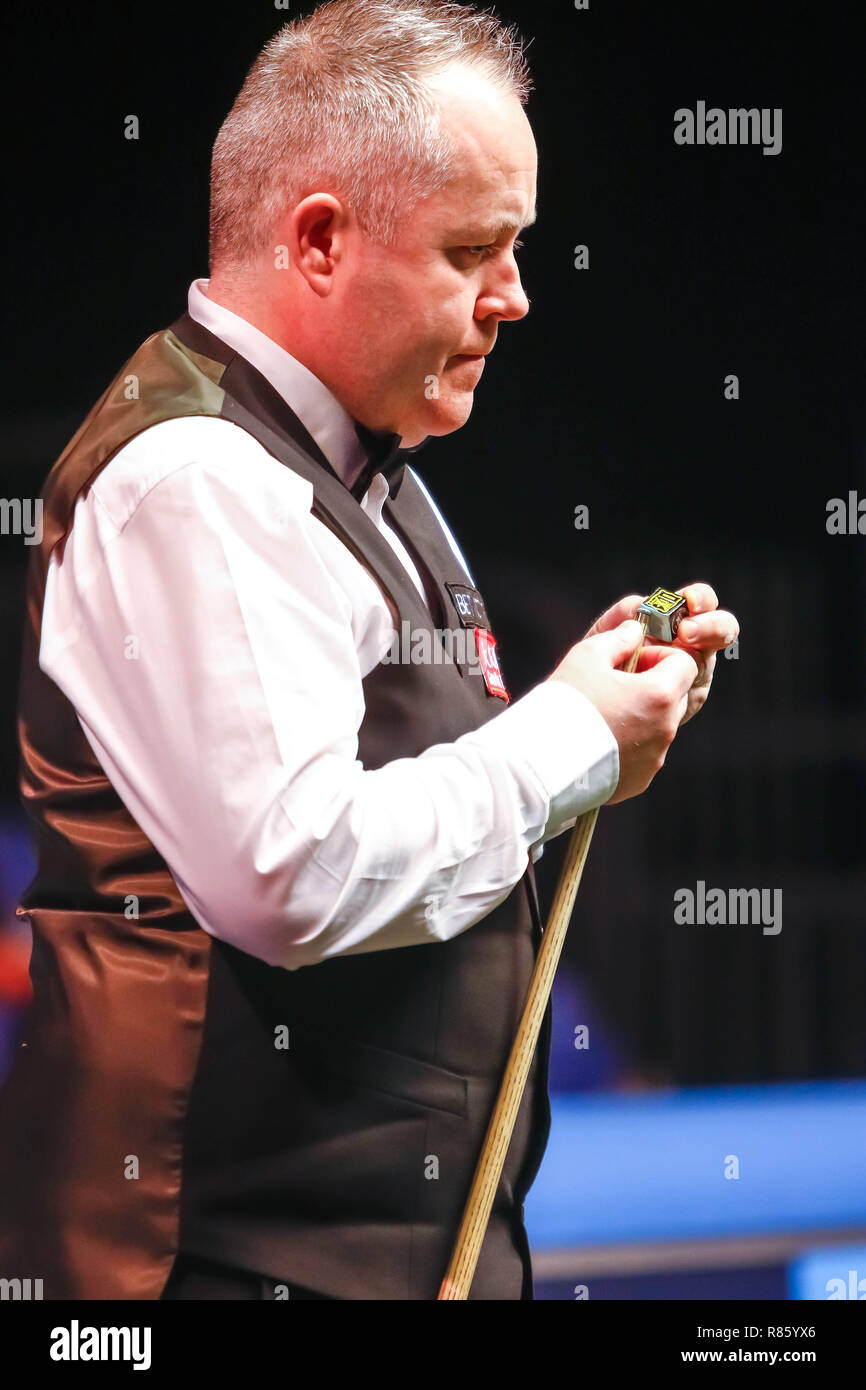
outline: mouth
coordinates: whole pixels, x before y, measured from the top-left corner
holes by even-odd
[[[449,360],[449,364],[458,365],[470,365],[483,368],[487,354],[462,354],[456,355]]]

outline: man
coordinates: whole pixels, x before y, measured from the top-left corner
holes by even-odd
[[[679,725],[704,703],[717,650],[738,631],[707,585],[690,586],[691,649],[648,646],[637,675],[617,670],[637,646],[636,594],[613,606],[545,681],[514,703],[503,686],[486,608],[454,539],[405,453],[464,424],[499,326],[528,312],[514,257],[517,232],[535,218],[536,149],[523,109],[529,78],[516,36],[471,8],[422,0],[336,0],[282,30],[260,56],[217,139],[213,159],[211,277],[190,287],[189,312],[133,354],[55,466],[44,489],[43,544],[31,569],[21,695],[22,790],[37,830],[40,868],[21,908],[32,920],[34,1002],[30,1034],[2,1103],[0,1271],[40,1274],[47,1298],[436,1298],[519,1014],[540,932],[531,861],[586,808],[639,794],[653,778]],[[532,1070],[471,1293],[477,1300],[533,1297],[522,1204],[547,1140],[547,1027]],[[395,656],[394,636],[409,628],[410,658]],[[419,634],[428,656],[411,660]]]

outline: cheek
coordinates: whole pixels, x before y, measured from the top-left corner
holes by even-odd
[[[447,361],[463,348],[471,335],[471,323],[458,305],[433,305],[428,295],[425,302],[408,307],[402,320],[393,319],[388,322],[380,347],[379,363],[388,362],[391,378],[396,383],[407,384],[417,383],[419,377],[445,374]]]
[[[473,324],[474,295],[463,294],[453,297],[446,303],[442,303],[429,316],[425,324],[426,352],[426,361],[430,363],[430,371],[451,374],[459,370],[459,364],[448,361],[457,354],[466,351],[467,345],[475,343],[479,335]]]
[[[355,370],[362,376],[387,380],[391,390],[401,395],[409,385],[414,389],[419,378],[444,371],[446,361],[473,339],[474,288],[449,267],[443,273],[427,266],[424,272],[405,277],[368,274],[354,278],[349,297],[352,351],[355,358]]]

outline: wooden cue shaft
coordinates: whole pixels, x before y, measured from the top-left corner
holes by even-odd
[[[436,1301],[467,1300],[526,1083],[600,807],[596,807],[577,818],[569,843],[548,922],[543,936],[523,1006],[520,1022],[479,1158],[452,1255]],[[624,669],[630,674],[635,670],[643,645],[643,638]],[[646,618],[640,618],[641,626],[646,634]]]

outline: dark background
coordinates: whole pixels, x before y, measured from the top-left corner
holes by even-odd
[[[599,3],[580,13],[566,0],[498,6],[528,34],[536,88],[528,109],[540,150],[539,223],[523,235],[522,272],[533,309],[521,324],[503,324],[467,426],[428,445],[416,463],[459,539],[494,620],[505,677],[515,697],[544,676],[605,606],[626,593],[706,579],[742,625],[737,660],[720,660],[709,706],[680,735],[646,796],[601,814],[558,985],[553,1078],[560,1086],[648,1085],[864,1075],[866,1064],[863,826],[864,537],[826,534],[827,500],[858,488],[865,497],[863,378],[862,62],[855,5]],[[5,218],[2,495],[36,496],[47,471],[86,411],[137,344],[181,312],[190,280],[207,272],[208,159],[215,133],[263,41],[292,14],[264,3],[211,5],[6,4]],[[3,675],[0,693],[0,803],[6,855],[0,881],[8,921],[28,858],[16,800],[15,690],[25,549],[20,537],[0,537]],[[783,151],[773,158],[756,147],[677,147],[673,112],[703,99],[708,105],[783,108]],[[702,879],[710,886],[783,889],[783,931],[764,937],[759,925],[685,927],[673,923],[673,891]],[[548,907],[567,836],[547,846],[537,870]],[[595,1045],[580,1053],[570,1045],[575,1025],[589,1021]],[[590,270],[573,269],[575,244],[589,245]],[[739,375],[740,400],[723,399],[725,374]],[[139,115],[140,140],[124,139],[124,116]],[[590,506],[589,530],[573,528],[576,504]]]

